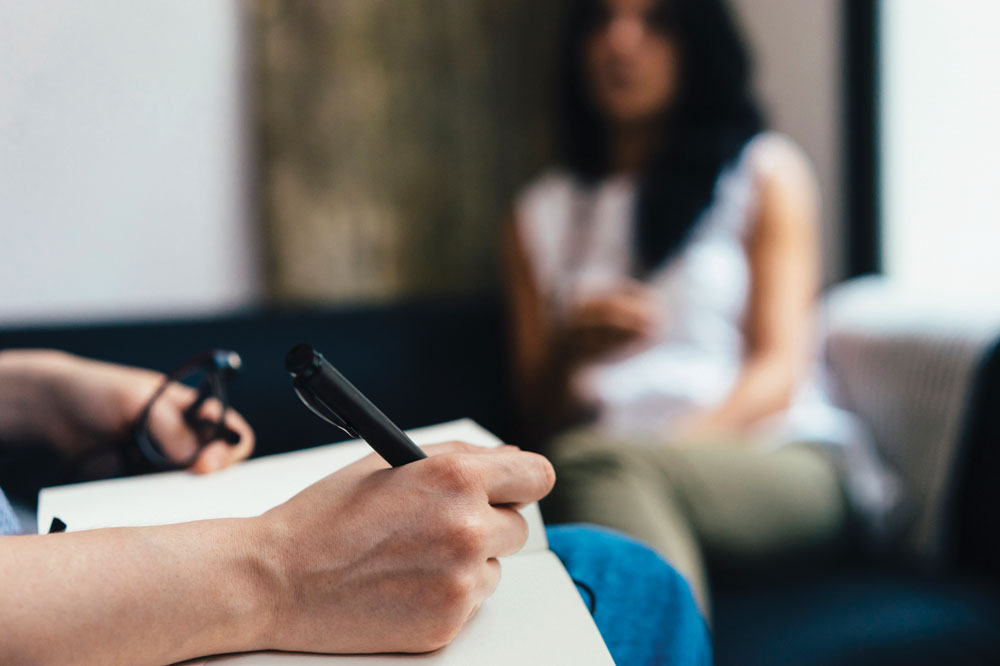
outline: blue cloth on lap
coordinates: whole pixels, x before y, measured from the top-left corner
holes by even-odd
[[[707,627],[697,608],[687,582],[659,555],[638,541],[607,529],[581,525],[560,525],[547,529],[550,548],[560,559],[577,585],[615,661],[619,666],[708,665],[712,663],[711,641]]]

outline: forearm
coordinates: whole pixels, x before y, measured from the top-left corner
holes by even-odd
[[[169,664],[204,655],[261,648],[271,616],[263,592],[271,578],[260,552],[267,546],[259,535],[254,518],[210,521],[158,527],[112,529],[54,535],[0,538],[0,628],[0,664],[56,664],[147,665]]]
[[[565,336],[553,330],[546,338],[532,364],[520,372],[517,384],[519,388],[518,402],[521,407],[521,417],[524,422],[531,425],[531,433],[535,439],[542,440],[579,419],[586,408],[577,401],[571,390],[571,378],[583,359]]]
[[[796,364],[786,358],[761,356],[746,360],[737,382],[726,398],[720,405],[697,418],[684,435],[695,439],[741,432],[752,424],[787,407],[799,377]]]

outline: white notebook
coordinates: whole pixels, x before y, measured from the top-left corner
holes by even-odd
[[[501,580],[497,589],[449,646],[433,653],[418,655],[319,655],[270,652],[218,656],[196,660],[188,664],[256,666],[398,666],[417,662],[431,666],[505,666],[520,665],[571,666],[613,666],[613,661],[589,613],[561,562],[549,549],[537,504],[522,509],[530,528],[528,541],[519,553],[501,560]],[[372,452],[364,442],[354,441],[250,460],[213,475],[197,476],[183,471],[47,488],[39,495],[38,524],[46,527],[56,515],[73,531],[103,527],[153,525],[215,518],[256,516],[279,504],[330,473]],[[492,447],[502,442],[472,421],[464,420],[408,432],[418,445],[454,440]]]

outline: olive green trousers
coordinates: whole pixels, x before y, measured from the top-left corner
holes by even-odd
[[[706,619],[711,615],[705,557],[728,568],[759,565],[785,557],[830,552],[844,541],[849,511],[832,458],[816,446],[793,445],[766,452],[739,443],[674,445],[656,441],[617,440],[595,429],[578,429],[558,438],[551,449],[557,476],[555,489],[543,508],[549,522],[585,522],[606,526],[629,534],[651,545],[687,579]]]

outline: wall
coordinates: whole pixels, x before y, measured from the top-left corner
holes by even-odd
[[[329,301],[390,299],[417,295],[480,291],[495,278],[498,228],[516,192],[547,163],[551,132],[548,121],[563,2],[554,0],[311,0],[294,3],[264,0],[257,3],[257,60],[261,146],[262,219],[266,236],[270,287],[280,300]]]
[[[767,103],[773,127],[795,138],[814,162],[824,202],[824,258],[826,279],[829,283],[843,274],[842,219],[845,209],[843,203],[842,164],[844,133],[842,121],[842,0],[732,0],[755,48],[760,94]]]
[[[259,292],[248,192],[250,176],[244,95],[241,15],[236,0],[87,0],[0,0],[0,324],[59,319],[83,319],[201,311],[238,306],[254,299]]]
[[[1000,4],[987,0],[942,3],[929,0],[885,0],[882,7],[882,172],[883,260],[886,273],[907,289],[924,294],[935,292],[953,302],[986,303],[993,312],[1000,287],[1000,216],[997,212],[1000,173],[996,162],[1000,147],[1000,77],[997,73],[1000,51],[995,29],[1000,19]]]

